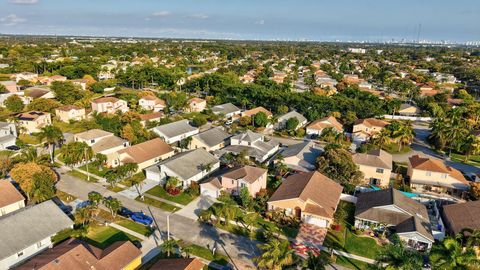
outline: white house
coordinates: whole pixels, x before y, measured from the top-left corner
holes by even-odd
[[[2,122],[0,122],[0,150],[3,150],[10,146],[14,146],[16,142],[17,134],[16,128],[14,123]]]
[[[178,142],[184,139],[199,133],[199,129],[190,125],[188,119],[178,121],[174,122],[152,128],[151,130],[162,138],[166,143],[171,144]]]

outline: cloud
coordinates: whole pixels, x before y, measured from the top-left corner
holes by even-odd
[[[260,25],[264,25],[265,24],[265,20],[261,19],[261,20],[255,22],[255,24]]]
[[[151,15],[157,17],[162,17],[169,16],[171,13],[168,11],[157,11],[159,12],[155,12]]]
[[[2,18],[0,18],[0,23],[1,21],[4,25],[11,26],[16,25],[20,23],[22,23],[26,21],[26,19],[19,17],[15,14],[11,14]]]
[[[210,18],[211,17],[205,14],[192,14],[194,15],[186,16],[189,18],[203,20]]]
[[[36,4],[40,1],[38,0],[10,0],[9,2],[13,4],[24,5],[31,5]]]

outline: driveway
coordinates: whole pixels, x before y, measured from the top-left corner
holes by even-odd
[[[194,200],[180,210],[174,214],[179,215],[196,221],[198,218],[202,210],[205,210],[211,207],[217,200],[211,197],[207,196],[199,196]]]
[[[149,190],[155,186],[158,185],[158,182],[149,179],[145,179],[143,182],[143,183],[139,190],[135,185],[124,190],[118,193],[119,194],[131,199],[134,199],[140,195],[138,194],[142,194]]]

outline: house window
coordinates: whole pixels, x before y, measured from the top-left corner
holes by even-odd
[[[242,188],[247,186],[246,185],[245,183],[241,183],[241,186]]]
[[[231,180],[232,184],[233,186],[234,184],[234,180]]]
[[[448,175],[446,174],[442,174],[441,178],[442,177],[444,179],[446,179]]]
[[[426,176],[431,176],[431,172],[427,171],[426,174]]]
[[[94,139],[89,141],[91,142],[89,143],[93,143],[91,144],[95,143],[95,140]]]
[[[381,173],[382,175],[384,171],[385,170],[381,168],[377,168],[376,171],[376,173]]]
[[[42,242],[41,241],[36,243],[37,249],[41,248],[42,246]]]
[[[17,257],[22,257],[24,255],[23,251],[21,251],[17,253]]]

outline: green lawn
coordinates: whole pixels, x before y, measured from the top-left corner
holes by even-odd
[[[142,172],[140,172],[128,178],[119,182],[121,184],[125,186],[130,187],[134,185],[134,184],[142,181],[146,178],[144,173]]]
[[[132,241],[136,241],[140,240],[132,236],[127,234],[114,228],[107,226],[102,226],[93,224],[89,226],[89,230],[86,236],[87,242],[99,248],[103,249],[118,241],[124,241],[128,240]]]
[[[475,166],[480,166],[480,155],[474,155],[470,156],[466,163],[465,160],[465,156],[460,154],[452,153],[451,155],[451,159],[454,161],[463,163]]]
[[[72,195],[57,189],[56,191],[56,195],[61,201],[65,203],[69,203],[75,200],[76,198],[76,197]]]
[[[88,176],[80,172],[73,170],[68,172],[67,173],[67,174],[72,176],[75,177],[79,178],[85,181],[88,181]],[[97,179],[93,177],[90,177],[90,182],[97,182]]]
[[[72,123],[68,123],[55,120],[53,121],[53,125],[60,129],[62,132],[67,133],[78,133],[83,132],[87,130],[86,128],[81,126],[81,123],[77,122]]]
[[[124,190],[124,188],[117,186],[111,187],[110,185],[106,188],[109,190],[116,193],[120,192]]]
[[[391,154],[403,154],[408,153],[413,150],[411,148],[411,147],[407,145],[403,146],[402,149],[399,149],[398,144],[393,142],[383,146],[382,149]]]
[[[84,165],[78,168],[84,171],[87,171],[92,174],[94,174],[100,177],[104,177],[107,172],[109,169],[105,167],[98,168],[100,167],[96,166],[95,166],[91,164],[88,164],[88,170],[87,169],[87,165]]]
[[[59,243],[71,237],[72,235],[75,231],[74,229],[68,228],[69,229],[65,229],[59,232],[55,235],[52,238],[52,242],[55,244]]]
[[[180,209],[170,204],[165,203],[145,196],[143,201],[140,197],[138,197],[134,200],[136,200],[140,202],[145,203],[154,207],[159,208],[166,211],[173,212]]]
[[[36,145],[34,144],[39,144],[40,142],[37,137],[27,134],[20,134],[18,137],[20,140],[27,144],[31,144]]]
[[[0,152],[0,156],[8,156],[14,153],[13,151],[7,150],[1,150]]]
[[[128,219],[123,219],[116,222],[115,223],[121,226],[136,232],[142,235],[147,236],[151,235],[153,231],[152,230],[152,229],[148,227]]]
[[[184,205],[186,205],[196,198],[196,196],[193,196],[187,193],[188,192],[183,192],[175,196],[173,196],[167,193],[164,188],[159,185],[157,185],[151,189],[146,192],[147,193],[154,196],[171,201],[177,203]]]
[[[336,259],[335,263],[342,266],[352,269],[362,270],[367,269],[368,269],[369,265],[368,263],[361,261],[345,257],[341,256],[338,256]]]
[[[216,263],[221,265],[225,265],[228,264],[228,257],[225,255],[217,251],[214,256],[212,253],[209,249],[193,244],[185,243],[181,241],[180,240],[179,245],[183,248],[188,247],[191,249],[190,252],[191,254]]]

